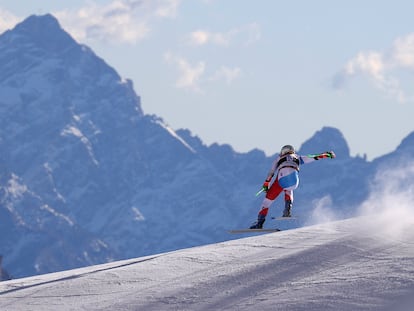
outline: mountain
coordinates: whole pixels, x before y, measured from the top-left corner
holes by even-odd
[[[0,283],[0,308],[8,311],[89,310],[254,310],[314,311],[327,310],[349,311],[353,310],[400,311],[412,310],[414,299],[414,214],[412,210],[396,205],[386,210],[362,217],[316,225],[288,231],[252,237],[117,262],[96,266],[10,281]],[[388,217],[387,213],[392,212],[405,220],[400,223]]]
[[[145,114],[132,82],[121,78],[118,73],[88,47],[78,43],[66,33],[52,15],[32,16],[0,36],[0,201],[0,253],[4,260],[4,266],[14,278],[163,252],[176,249],[229,240],[227,229],[248,226],[255,220],[262,198],[253,196],[260,188],[274,157],[267,157],[261,150],[253,150],[247,153],[237,153],[228,145],[214,144],[207,146],[187,129],[173,130],[158,116]],[[338,154],[336,160],[326,160],[304,166],[301,170],[301,186],[295,193],[294,213],[300,215],[300,222],[281,224],[283,228],[300,227],[310,219],[316,220],[315,211],[326,214],[326,209],[340,218],[354,216],[360,204],[369,197],[371,182],[381,164],[381,159],[370,162],[361,157],[351,157],[346,140],[337,128],[323,127],[299,148],[300,152],[311,153],[333,150]],[[281,198],[275,202],[272,213],[281,214]],[[398,159],[410,153],[397,151],[387,157]],[[411,139],[407,138],[399,148],[409,151]],[[281,148],[275,145],[275,153]],[[266,225],[273,226],[270,219]]]

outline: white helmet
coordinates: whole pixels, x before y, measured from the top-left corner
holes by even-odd
[[[295,150],[293,146],[291,145],[286,145],[282,147],[280,152],[280,156],[282,156],[286,154],[291,153],[289,154],[295,153]]]

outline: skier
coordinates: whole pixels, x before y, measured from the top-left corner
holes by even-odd
[[[267,177],[263,185],[262,190],[266,192],[266,196],[262,203],[262,207],[258,214],[258,218],[256,222],[251,225],[250,229],[262,229],[270,206],[282,191],[284,191],[285,207],[283,213],[283,217],[291,217],[291,211],[293,199],[293,191],[299,186],[299,166],[302,164],[307,164],[319,159],[328,158],[332,159],[336,157],[335,153],[332,151],[316,154],[301,156],[297,155],[293,146],[289,145],[285,145],[281,149],[279,156],[275,160]],[[276,178],[269,188],[269,186],[276,172]]]

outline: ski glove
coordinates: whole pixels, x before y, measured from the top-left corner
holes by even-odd
[[[270,181],[268,180],[266,180],[263,184],[262,188],[263,188],[266,193],[268,190]]]
[[[317,160],[325,158],[330,158],[332,159],[336,157],[335,153],[332,151],[327,151],[327,152],[319,154],[315,156],[314,157],[315,160]]]
[[[336,157],[335,153],[333,151],[329,151],[325,153],[327,154],[327,156],[332,159]]]

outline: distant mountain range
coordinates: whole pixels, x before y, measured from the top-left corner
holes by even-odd
[[[188,129],[172,130],[160,117],[145,114],[141,106],[140,98],[134,91],[132,81],[123,79],[87,46],[79,44],[66,33],[51,14],[40,16],[31,16],[0,37],[0,160],[0,253],[3,257],[3,265],[14,278],[50,272],[226,240],[233,238],[225,231],[230,228],[246,227],[255,220],[262,198],[253,196],[260,188],[274,157],[267,157],[261,150],[253,150],[247,153],[237,153],[228,145],[215,144],[207,146]],[[398,163],[414,159],[414,132],[404,139],[396,151],[370,162],[361,156],[351,157],[346,140],[337,128],[324,127],[300,146],[299,153],[313,153],[334,150],[338,159],[320,161],[301,169],[301,184],[295,195],[295,213],[301,215],[300,221],[286,227],[300,226],[312,212],[316,203],[327,197],[339,210],[335,211],[340,218],[355,214],[358,205],[368,197],[372,180],[379,169],[393,163]],[[282,203],[278,200],[271,211],[280,215]],[[275,153],[281,147],[275,145]]]

